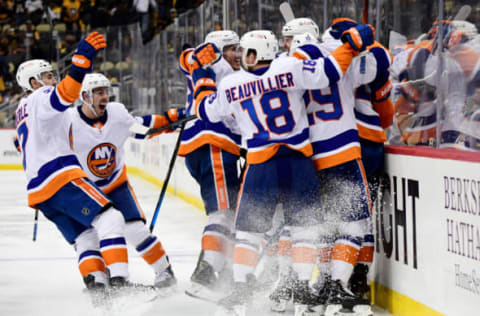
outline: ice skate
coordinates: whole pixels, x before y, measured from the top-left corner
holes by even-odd
[[[202,259],[201,255],[194,272],[191,277],[191,283],[189,287],[185,291],[186,294],[192,297],[214,302],[217,302],[221,295],[221,294],[215,292],[215,288],[217,281],[217,277],[213,268],[208,262]]]
[[[98,282],[95,280],[95,276],[91,274],[87,274],[83,279],[84,282],[86,286],[85,292],[90,296],[93,307],[97,307],[105,305],[107,297],[106,294],[106,286],[104,283]]]
[[[309,286],[308,281],[304,280],[305,281],[296,281],[293,290],[293,301],[295,310],[294,315],[297,316],[304,316],[323,315],[323,308],[319,310],[316,307],[323,304],[320,299],[313,291]]]
[[[249,300],[251,296],[251,290],[248,281],[247,283],[241,282],[236,282],[234,285],[233,292],[229,295],[219,300],[218,303],[219,306],[214,316],[246,316],[246,307]]]
[[[340,280],[337,280],[329,282],[329,290],[330,292],[326,303],[325,316],[373,316],[373,312],[371,310],[370,302],[367,300],[360,297],[356,296],[343,286]]]
[[[368,284],[367,275],[369,269],[367,265],[363,264],[356,264],[353,273],[349,280],[349,288],[352,292],[354,294],[360,297],[365,297],[369,294],[370,288]]]
[[[293,290],[292,290],[295,279],[292,272],[291,272],[286,275],[280,276],[277,285],[274,290],[269,296],[270,302],[271,310],[277,312],[283,312],[286,310],[288,303],[292,300]]]
[[[170,294],[174,292],[176,287],[177,281],[170,264],[165,270],[158,273],[156,273],[155,278],[154,285],[157,289],[160,294],[165,296]]]

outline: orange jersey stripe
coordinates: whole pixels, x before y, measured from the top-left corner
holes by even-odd
[[[202,244],[202,250],[212,251],[221,252],[222,250],[222,242],[220,238],[216,236],[210,235],[204,235],[201,242]]]
[[[316,257],[317,254],[315,249],[310,247],[293,247],[292,250],[292,262],[295,263],[315,263]]]
[[[374,248],[373,246],[362,246],[359,252],[358,259],[357,257],[357,262],[369,263],[373,262]]]
[[[295,51],[292,56],[293,57],[294,57],[301,60],[307,60],[308,58],[300,52],[299,51]]]
[[[237,219],[238,210],[240,203],[242,197],[245,180],[248,173],[249,165],[247,161],[246,164],[244,175],[242,180],[241,178],[242,183],[241,183],[239,191],[237,197],[237,203],[236,207],[234,223]]]
[[[31,207],[44,201],[50,198],[61,188],[69,182],[75,179],[82,178],[87,176],[83,170],[79,168],[73,168],[75,169],[70,169],[61,173],[56,176],[46,184],[43,188],[36,192],[28,193],[28,205]]]
[[[246,265],[247,266],[254,267],[257,265],[259,254],[255,251],[247,248],[239,247],[235,247],[234,254],[234,264]]]
[[[357,123],[357,126],[359,137],[365,139],[375,142],[383,143],[383,142],[387,141],[387,139],[384,131],[382,130],[374,130]]]
[[[220,210],[229,209],[229,204],[224,173],[223,167],[223,163],[220,149],[215,146],[210,146],[211,150],[211,155],[213,168],[214,178],[217,196],[218,205]]]
[[[210,144],[220,148],[228,152],[238,156],[240,155],[240,147],[233,142],[221,137],[214,135],[208,134],[204,134],[200,136],[195,138],[194,138],[186,144],[182,144],[179,149],[178,156],[185,156],[190,153],[206,144]]]
[[[129,179],[127,177],[126,166],[124,166],[119,177],[107,186],[101,189],[105,194],[109,194],[110,193],[121,185]]]
[[[68,75],[58,84],[57,89],[58,93],[62,100],[69,103],[73,103],[79,97],[81,88],[81,84],[71,77],[71,76]]]
[[[278,255],[281,256],[291,256],[292,252],[292,242],[289,240],[280,240],[278,244]]]
[[[125,248],[112,248],[114,249],[110,249],[102,251],[101,250],[102,256],[107,266],[117,263],[128,263],[128,256],[127,249]]]
[[[83,189],[85,193],[86,193],[100,205],[104,206],[110,202],[93,186],[82,178],[78,178],[80,179],[74,179],[72,182],[76,185]]]
[[[266,148],[262,150],[254,152],[249,151],[247,154],[247,162],[250,164],[259,164],[264,162],[268,160],[276,154],[280,146],[284,145],[294,150],[302,152],[306,157],[310,157],[313,153],[313,149],[310,143],[300,148],[294,148],[290,145],[286,143],[279,143],[272,146]]]
[[[104,261],[99,258],[90,258],[92,259],[87,259],[82,261],[79,265],[79,269],[82,276],[83,277],[91,273],[99,271],[104,272],[106,272],[105,264]]]
[[[345,43],[334,50],[331,54],[334,58],[341,69],[342,71],[342,75],[345,74],[354,56],[355,52],[351,46],[347,43]]]
[[[363,183],[368,200],[368,205],[370,216],[372,213],[372,203],[368,186],[367,178],[366,173],[364,168],[363,163],[361,159],[358,159],[356,160],[362,175]]]
[[[359,251],[360,250],[356,248],[349,245],[338,243],[334,245],[332,252],[332,260],[344,261],[353,265],[356,263],[358,257]]]
[[[333,249],[330,247],[323,247],[318,249],[317,250],[317,255],[321,263],[326,263],[330,262],[331,250]]]
[[[317,171],[335,166],[355,159],[361,158],[361,151],[360,146],[356,146],[347,149],[339,153],[324,157],[314,159],[313,162],[315,167]]]
[[[156,262],[165,255],[165,251],[162,246],[161,242],[157,242],[152,248],[142,255],[142,258],[150,265],[151,265]]]

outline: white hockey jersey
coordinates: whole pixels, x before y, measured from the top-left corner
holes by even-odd
[[[190,153],[200,147],[206,144],[212,144],[233,154],[239,155],[240,152],[241,138],[236,132],[238,132],[236,126],[230,126],[233,124],[231,120],[228,122],[219,122],[212,125],[200,120],[194,120],[187,123],[182,134],[181,144],[179,150],[179,155],[184,156]],[[194,115],[193,100],[193,84],[190,72],[191,62],[190,57],[194,49],[184,51],[180,59],[180,69],[186,77],[187,83],[187,99],[185,107],[187,116]],[[226,76],[234,72],[233,68],[230,65],[225,59],[221,58],[218,62],[211,66],[216,75],[216,81],[219,83]]]
[[[107,103],[106,119],[102,122],[96,123],[92,127],[93,120],[88,119],[81,111],[79,107],[69,109],[72,122],[72,141],[73,149],[89,179],[93,181],[104,193],[108,194],[127,180],[127,176],[125,163],[124,144],[128,137],[132,135],[129,129],[133,124],[138,123],[150,128],[160,127],[167,122],[160,122],[162,117],[157,115],[149,115],[141,117],[132,116],[127,110],[123,104],[116,102]]]
[[[16,126],[17,134],[22,153],[23,164],[28,182],[27,186],[28,202],[29,206],[33,206],[47,200],[55,194],[59,189],[72,180],[86,176],[71,148],[71,123],[70,116],[65,112],[71,104],[63,100],[55,87],[45,86],[38,89],[28,96],[20,101],[16,111]]]
[[[271,158],[277,151],[280,145],[285,145],[306,155],[311,157],[312,149],[309,138],[309,131],[303,95],[307,89],[324,88],[328,87],[329,83],[338,80],[343,74],[342,69],[333,56],[315,61],[305,61],[287,57],[274,59],[269,68],[258,69],[255,73],[242,70],[229,75],[219,84],[217,93],[213,93],[202,99],[197,100],[196,114],[203,120],[217,122],[227,119],[233,115],[240,129],[242,137],[246,140],[248,150],[247,159],[248,164],[256,164],[264,162]]]
[[[374,80],[376,75],[377,63],[372,53],[353,59],[344,77],[337,82],[325,88],[308,91],[303,98],[307,108],[310,131],[310,137],[313,148],[313,161],[317,170],[329,168],[361,157],[361,152],[356,118],[354,113],[355,97],[355,89]],[[298,48],[294,53],[295,58],[314,59],[330,54],[331,46],[326,47],[321,44],[310,44]]]

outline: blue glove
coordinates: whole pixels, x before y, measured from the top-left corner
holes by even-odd
[[[343,33],[344,32],[352,27],[354,27],[358,25],[358,23],[351,19],[347,18],[338,18],[333,20],[333,22],[331,26],[330,34],[336,39],[340,39]]]
[[[374,28],[370,25],[366,24],[362,24],[351,28],[343,33],[341,39],[343,43],[348,42],[353,49],[357,51],[362,51],[366,49],[366,48],[374,43]]]
[[[210,68],[205,69],[201,68],[196,68],[192,73],[192,79],[194,83],[194,97],[195,97],[202,91],[210,90],[212,91],[216,91],[216,85],[215,80],[216,76],[214,71]]]
[[[100,34],[97,32],[92,32],[85,38],[80,41],[78,46],[72,58],[72,68],[79,72],[88,73],[92,71],[93,67],[93,61],[99,51],[106,47],[106,43],[105,39],[102,34]]]

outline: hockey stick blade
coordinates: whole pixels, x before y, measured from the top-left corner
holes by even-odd
[[[280,4],[279,9],[281,14],[285,21],[286,22],[288,22],[294,19],[295,19],[295,17],[292,9],[289,3],[288,2],[284,2]]]
[[[472,9],[470,5],[463,5],[459,10],[455,16],[453,20],[458,20],[463,21],[467,19],[470,14],[472,10]]]

